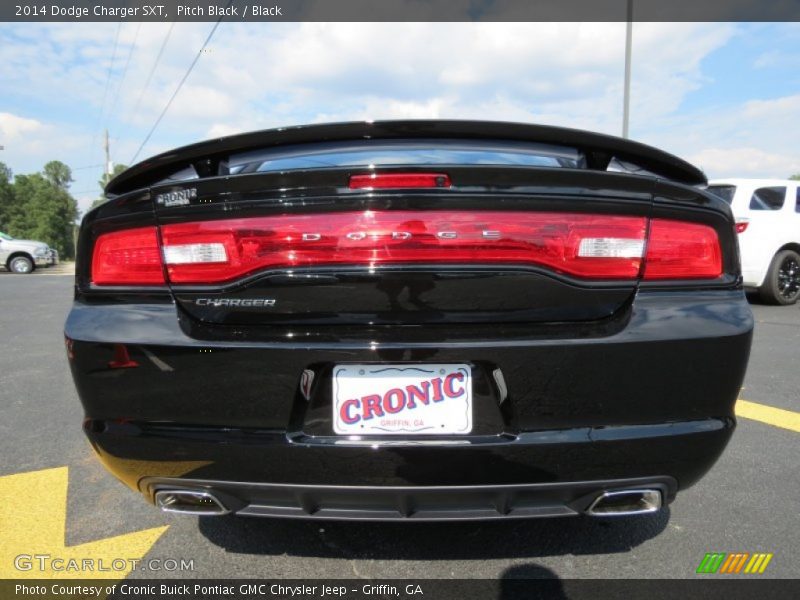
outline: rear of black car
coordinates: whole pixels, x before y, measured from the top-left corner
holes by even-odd
[[[701,477],[721,454],[735,427],[734,405],[746,368],[753,323],[743,294],[733,219],[725,202],[696,188],[706,182],[701,172],[673,156],[633,142],[574,130],[507,123],[409,121],[320,125],[245,134],[188,146],[135,165],[108,185],[109,201],[86,215],[80,231],[75,300],[65,331],[69,360],[86,416],[83,429],[110,472],[163,508],[182,512],[352,519],[429,520],[630,513],[656,510]]]

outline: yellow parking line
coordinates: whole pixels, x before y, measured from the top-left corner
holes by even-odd
[[[800,413],[756,403],[741,399],[736,402],[736,415],[742,417],[762,422],[774,426],[800,433]]]

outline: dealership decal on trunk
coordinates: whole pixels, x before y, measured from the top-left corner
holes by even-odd
[[[472,428],[472,391],[471,370],[467,364],[376,365],[359,364],[355,365],[337,365],[333,372],[333,411],[334,431],[338,434],[364,435],[455,434],[469,433]]]
[[[156,195],[156,203],[167,207],[189,205],[192,198],[193,200],[197,197],[197,188],[188,188],[168,192]]]

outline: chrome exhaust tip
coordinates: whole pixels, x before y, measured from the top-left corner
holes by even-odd
[[[198,515],[224,515],[230,512],[218,498],[208,491],[176,490],[163,489],[155,492],[154,499],[156,505],[164,512]]]
[[[632,490],[607,491],[598,496],[592,503],[586,511],[587,515],[604,517],[611,516],[622,516],[652,513],[658,511],[662,506],[662,491],[654,489],[636,489]]]

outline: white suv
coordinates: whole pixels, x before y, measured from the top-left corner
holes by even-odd
[[[726,179],[711,181],[707,189],[730,203],[736,220],[741,255],[743,279],[746,288],[757,289],[764,301],[776,304],[794,304],[800,297],[800,190],[797,181],[761,179]]]

